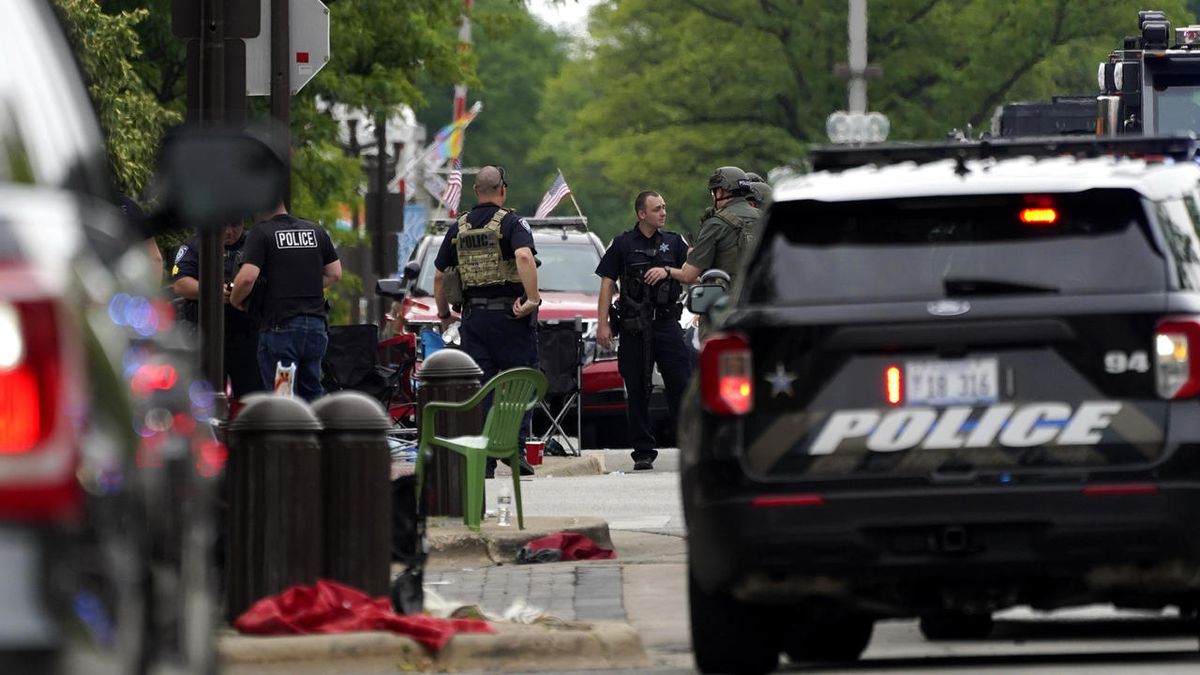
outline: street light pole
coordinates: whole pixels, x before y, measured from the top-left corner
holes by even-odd
[[[199,273],[200,292],[198,306],[199,331],[201,338],[200,366],[202,374],[213,389],[215,417],[222,420],[227,419],[228,409],[224,386],[225,372],[223,360],[224,338],[224,308],[222,287],[224,280],[223,257],[223,224],[206,223],[200,232]],[[205,0],[202,6],[200,41],[200,99],[201,123],[205,126],[217,126],[224,122],[226,106],[225,91],[225,0]]]

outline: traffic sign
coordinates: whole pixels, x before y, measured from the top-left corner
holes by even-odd
[[[290,55],[289,64],[290,76],[289,80],[291,93],[295,94],[314,77],[330,60],[330,20],[329,9],[319,0],[289,0],[289,37]],[[261,28],[258,37],[246,40],[246,95],[251,96],[270,96],[271,72],[271,22],[270,0],[260,0],[261,10]]]

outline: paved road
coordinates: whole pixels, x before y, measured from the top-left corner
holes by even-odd
[[[1118,612],[1098,605],[1049,615],[1018,608],[997,616],[996,632],[987,641],[930,643],[922,638],[914,621],[881,621],[862,661],[839,669],[782,663],[780,672],[852,673],[898,675],[922,673],[1195,673],[1200,672],[1200,650],[1193,625],[1153,613]],[[625,473],[571,478],[540,477],[522,484],[527,514],[590,515],[608,519],[620,560],[623,606],[627,619],[641,630],[643,640],[656,665],[647,673],[692,673],[685,590],[684,526],[678,496],[677,451],[665,451],[652,472],[634,472],[626,450],[604,452],[607,468]]]

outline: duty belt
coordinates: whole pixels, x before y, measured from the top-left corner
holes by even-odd
[[[474,309],[497,310],[505,310],[512,307],[517,298],[515,296],[506,298],[467,298],[464,306]]]

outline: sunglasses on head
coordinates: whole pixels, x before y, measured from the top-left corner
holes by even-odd
[[[506,180],[506,173],[504,167],[500,166],[496,167],[499,172],[501,185],[507,188],[508,186]]]

